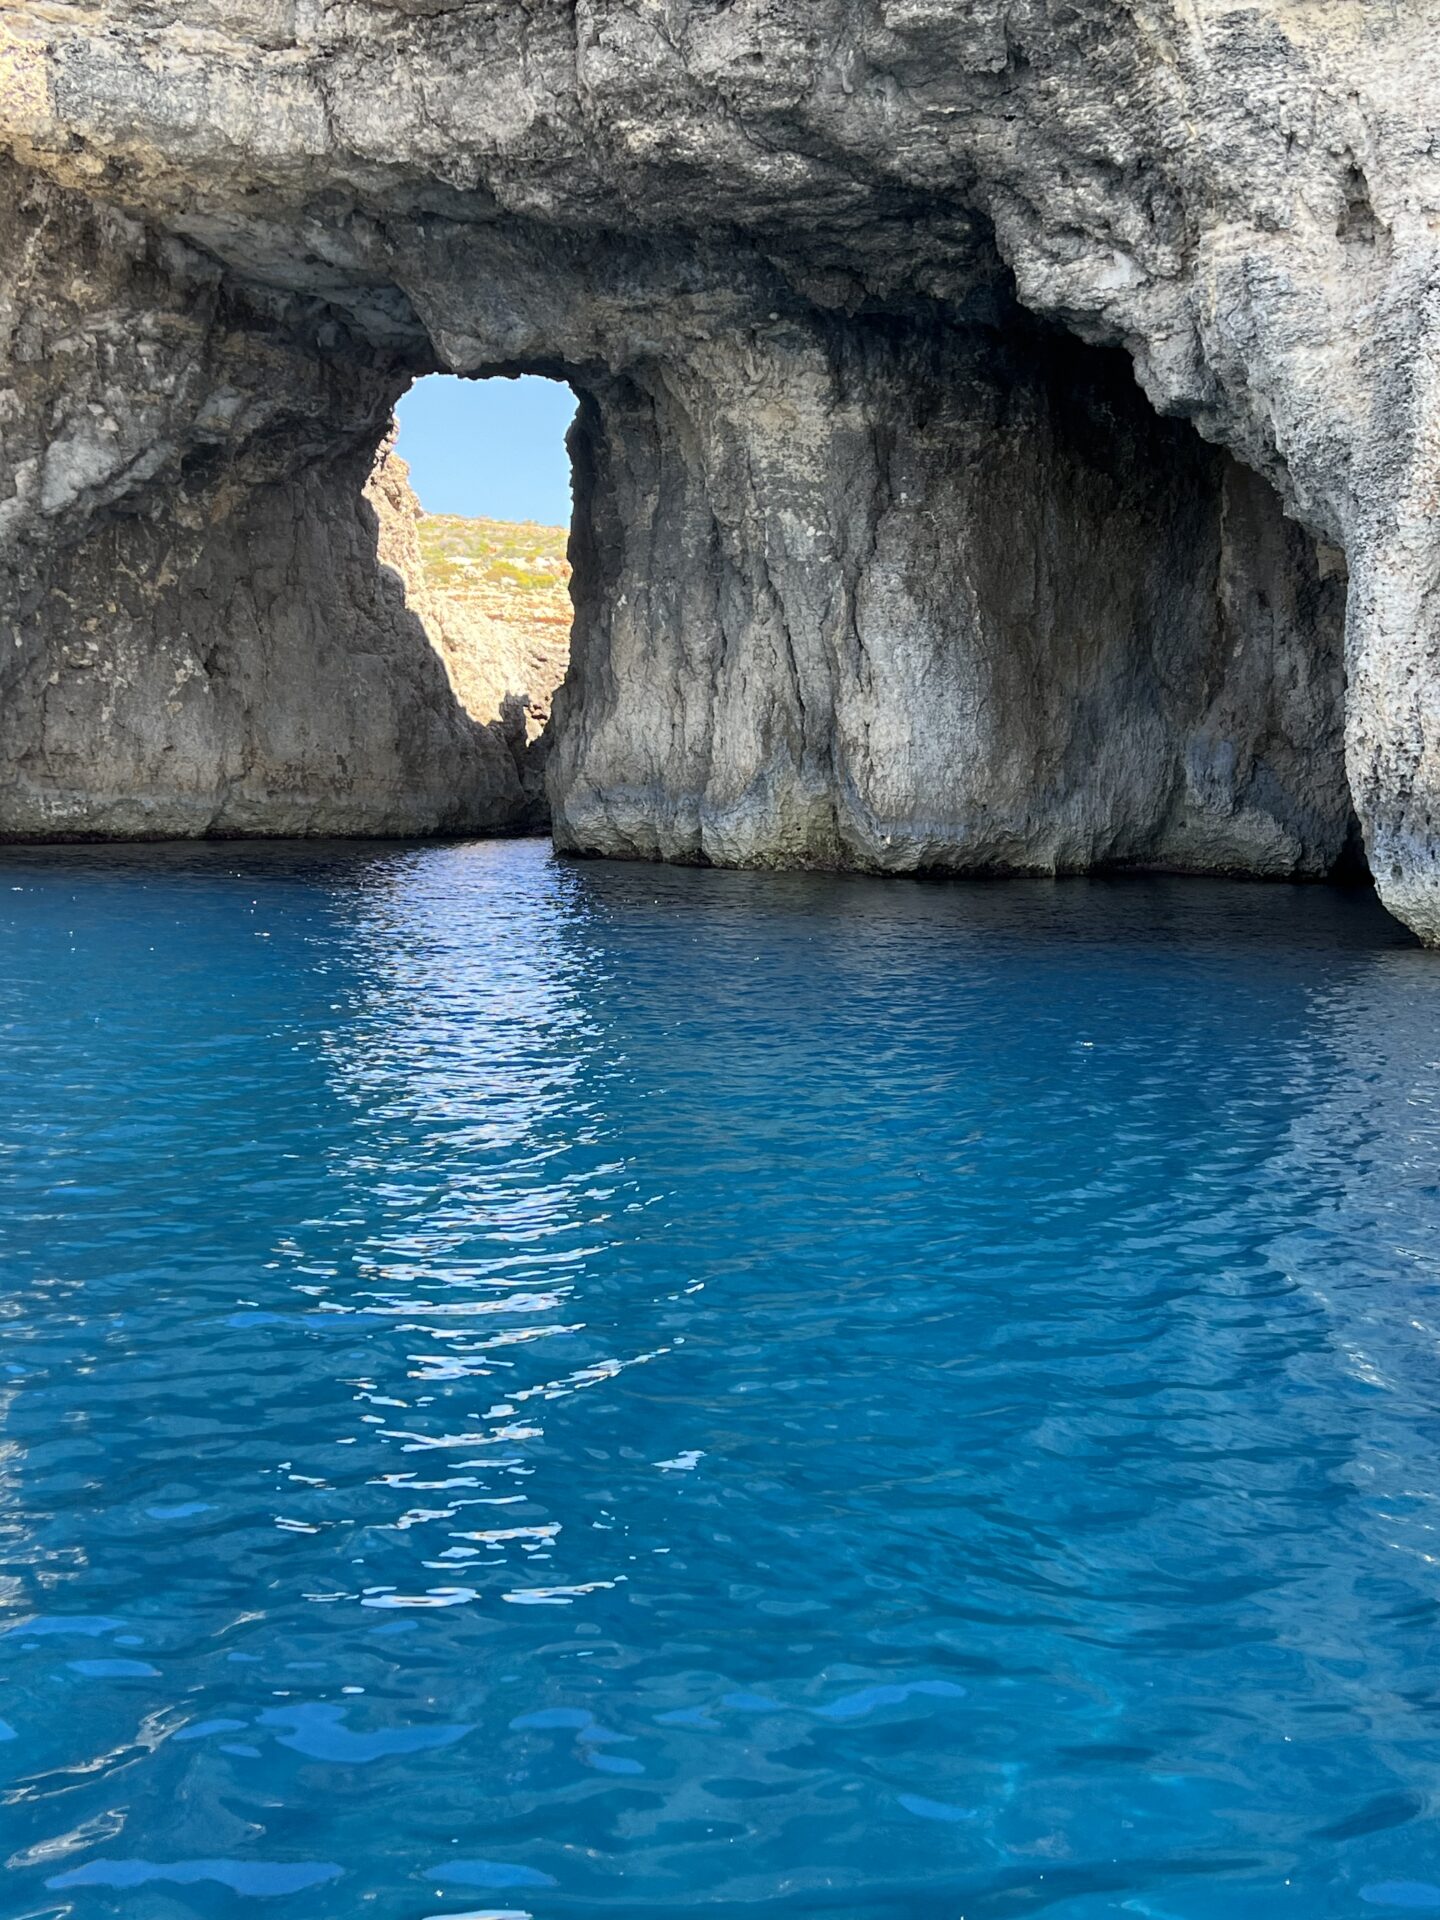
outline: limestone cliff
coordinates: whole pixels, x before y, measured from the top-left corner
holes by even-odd
[[[416,833],[510,828],[526,804],[513,753],[496,730],[478,726],[460,706],[394,571],[379,563],[377,518],[362,496],[377,433],[390,416],[388,390],[364,357],[316,350],[312,337],[276,335],[266,315],[231,297],[213,266],[174,256],[135,223],[34,182],[0,182],[0,254],[15,270],[0,320],[13,360],[4,418],[4,455],[13,489],[0,516],[0,832],[9,837]]]
[[[289,0],[24,0],[0,28],[0,132],[15,169],[4,201],[0,511],[7,645],[0,822],[13,832],[55,821],[102,831],[323,822],[337,790],[396,828],[446,816],[499,825],[522,804],[512,773],[405,667],[355,500],[393,399],[418,371],[559,374],[577,388],[574,665],[552,721],[550,792],[561,845],[692,859],[1040,871],[1124,862],[1276,874],[1328,872],[1347,844],[1352,798],[1382,897],[1426,939],[1440,940],[1440,138],[1440,50],[1427,7],[1336,0],[570,0],[349,0],[318,11]],[[166,690],[191,654],[245,715],[212,751],[173,737]],[[361,632],[371,680],[353,698],[345,674]],[[100,650],[84,708],[74,649]]]
[[[408,464],[396,454],[394,426],[380,445],[363,493],[376,521],[376,557],[402,591],[406,610],[419,623],[461,710],[484,731],[471,736],[472,748],[490,753],[493,738],[503,741],[514,765],[519,787],[507,784],[500,797],[500,817],[477,819],[475,826],[540,833],[551,826],[543,782],[549,741],[546,732],[555,693],[568,670],[571,625],[567,562],[555,548],[565,545],[562,530],[426,515],[411,487]],[[527,534],[551,550],[526,556],[531,566],[547,569],[538,575],[493,562],[493,549],[518,540],[523,545]]]
[[[425,593],[432,609],[432,633],[458,697],[474,718],[489,721],[503,718],[517,703],[524,708],[524,734],[532,742],[543,732],[568,666],[573,613],[569,589],[568,529],[419,512],[416,525]]]
[[[560,846],[718,863],[1049,873],[1120,864],[1275,875],[1328,873],[1342,857],[1351,818],[1343,761],[1340,575],[1255,476],[1148,409],[1118,358],[1089,352],[1010,315],[1004,331],[854,321],[836,338],[747,353],[742,372],[723,343],[704,372],[649,389],[609,382],[580,417],[578,471],[589,502],[571,676],[558,697],[550,785]]]

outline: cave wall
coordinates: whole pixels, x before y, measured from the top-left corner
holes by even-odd
[[[23,594],[9,624],[19,643],[0,653],[0,835],[11,838],[227,835],[394,835],[517,829],[522,798],[514,753],[464,713],[397,576],[377,563],[375,517],[361,497],[370,459],[363,448],[347,458],[309,463],[299,474],[250,489],[215,523],[193,533],[127,515],[108,517],[65,553],[60,585]]]
[[[276,603],[254,610],[221,547],[265,521],[257,488],[300,488],[279,518],[313,518],[361,437],[378,440],[382,400],[418,370],[565,372],[589,395],[590,571],[615,597],[581,606],[584,657],[557,721],[553,785],[563,843],[697,857],[1048,868],[1111,861],[1321,872],[1337,837],[1333,625],[1345,568],[1346,771],[1381,896],[1425,939],[1440,943],[1440,234],[1440,47],[1425,8],[1291,0],[794,0],[481,0],[463,7],[356,0],[317,10],[282,0],[55,0],[12,8],[0,30],[0,140],[36,197],[63,191],[91,211],[46,238],[5,229],[0,613],[38,619],[35,673],[8,704],[32,772],[49,753],[30,708],[80,631],[105,646],[105,609],[63,610],[74,556],[144,521],[136,568],[173,608],[191,588],[159,584],[175,530],[201,542],[255,649]],[[1098,451],[1082,420],[1111,376],[1080,372],[1072,394],[1015,309],[1126,357],[1175,450],[1144,485],[1134,422]],[[380,603],[340,558],[342,616],[329,622],[321,591],[294,641],[338,659]],[[448,764],[424,697],[390,746],[402,786]],[[133,614],[137,653],[220,618],[209,612]],[[1060,550],[1077,554],[1069,594],[1046,571]],[[1196,432],[1241,468],[1188,447]],[[708,570],[682,579],[678,551]]]
[[[578,422],[577,619],[570,676],[558,702],[549,777],[557,845],[577,850],[726,864],[1049,873],[1130,864],[1199,871],[1322,876],[1340,861],[1352,823],[1343,746],[1343,563],[1283,516],[1271,488],[1180,424],[1157,419],[1120,356],[1091,350],[1011,309],[986,328],[866,320],[710,344],[705,352],[597,386]]]
[[[4,315],[12,368],[0,461],[10,483],[0,555],[0,837],[410,833],[503,830],[522,824],[523,800],[515,755],[494,729],[477,726],[458,704],[396,571],[380,563],[378,522],[362,491],[400,379],[393,365],[282,303],[248,303],[202,258],[112,213],[13,174],[0,183],[0,254],[10,265]]]

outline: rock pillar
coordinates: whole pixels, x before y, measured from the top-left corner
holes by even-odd
[[[1045,873],[1130,864],[1198,871],[1322,876],[1341,858],[1351,826],[1342,741],[1344,563],[1286,520],[1265,484],[1145,405],[1121,356],[1096,352],[1013,313],[1004,326],[970,329],[866,320],[732,335],[679,362],[593,385],[577,427],[576,638],[571,678],[558,704],[549,782],[558,844],[575,850],[726,864]]]
[[[1377,356],[1394,347],[1396,379],[1388,396],[1394,415],[1393,431],[1380,439],[1384,460],[1357,491],[1359,524],[1350,545],[1355,558],[1348,626],[1347,746],[1351,781],[1375,884],[1387,908],[1430,946],[1440,946],[1440,267],[1437,260],[1431,277],[1391,319],[1391,340],[1377,339]]]

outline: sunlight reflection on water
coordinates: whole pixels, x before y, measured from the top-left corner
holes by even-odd
[[[320,1920],[367,1911],[404,1920],[496,1893],[484,1914],[531,1913],[957,1915],[1335,1916],[1440,1903],[1435,1707],[1440,971],[1359,895],[1165,881],[963,886],[566,864],[526,843],[412,848],[197,847],[1,853],[0,1178],[8,1280],[0,1300],[0,1777],[8,1854],[0,1914],[221,1914],[258,1895]]]

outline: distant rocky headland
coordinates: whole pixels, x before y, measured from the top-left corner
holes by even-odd
[[[433,639],[439,647],[458,698],[474,719],[503,720],[512,701],[524,705],[526,739],[533,741],[542,735],[568,664],[572,610],[568,591],[567,528],[422,513],[418,531],[425,588],[438,617]]]
[[[384,439],[365,487],[365,499],[378,520],[378,558],[401,582],[408,611],[418,618],[445,671],[454,696],[473,722],[499,730],[516,759],[522,782],[533,801],[531,820],[537,829],[549,824],[543,796],[545,734],[555,696],[568,667],[572,618],[567,528],[425,512],[412,489],[408,465],[396,452],[393,432]]]
[[[1440,47],[1427,8],[1293,0],[876,0],[605,0],[343,5],[20,2],[0,30],[0,834],[24,836],[522,831],[549,815],[562,849],[719,864],[1015,874],[1129,867],[1312,879],[1369,867],[1386,905],[1429,943],[1440,942]],[[452,553],[405,557],[439,529],[378,527],[364,494],[398,394],[432,371],[565,377],[576,390],[573,658],[537,745],[538,706],[481,721],[501,681],[534,679],[527,651]],[[462,636],[485,623],[498,648],[483,666]]]

